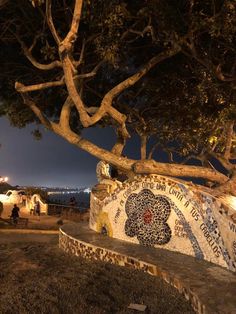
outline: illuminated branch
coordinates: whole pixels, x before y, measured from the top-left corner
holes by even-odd
[[[128,132],[125,125],[126,116],[122,114],[111,106],[114,98],[118,95],[124,90],[133,85],[139,80],[152,68],[158,63],[174,55],[180,51],[179,47],[159,54],[159,55],[153,58],[142,68],[138,72],[122,82],[109,91],[103,98],[101,105],[97,112],[93,116],[89,116],[84,104],[77,90],[76,84],[73,77],[76,72],[71,55],[76,38],[80,20],[82,5],[82,0],[76,0],[74,10],[73,17],[71,25],[70,30],[64,40],[60,44],[59,48],[59,52],[63,67],[65,78],[65,82],[69,93],[80,116],[80,120],[83,126],[86,127],[93,125],[103,118],[107,113],[116,121],[121,125],[121,130],[125,138],[129,136]]]
[[[117,156],[121,156],[121,155],[126,144],[126,138],[124,138],[122,134],[122,130],[119,129],[119,127],[116,131],[117,136],[117,140],[115,145],[113,147],[111,151]]]
[[[62,67],[62,63],[61,62],[57,60],[52,62],[48,64],[42,64],[36,61],[34,57],[33,57],[31,53],[32,47],[31,45],[30,49],[28,49],[22,40],[15,34],[15,36],[18,41],[19,42],[26,57],[31,63],[33,65],[37,68],[41,70],[49,70],[53,69],[57,67]]]
[[[104,97],[102,101],[99,109],[94,115],[90,117],[87,112],[85,108],[84,104],[77,90],[73,77],[76,71],[73,65],[73,62],[70,56],[76,38],[80,20],[82,4],[82,0],[76,0],[71,26],[70,30],[65,38],[61,43],[59,49],[60,56],[63,66],[65,78],[66,85],[69,93],[79,113],[81,122],[84,127],[88,127],[96,123],[108,113],[113,119],[119,123],[122,127],[123,136],[127,137],[129,136],[127,131],[125,125],[126,116],[122,114],[112,107],[112,102],[114,98],[118,95],[124,90],[133,85],[141,78],[152,68],[158,63],[176,54],[181,50],[178,46],[174,49],[161,53],[153,58],[138,72],[122,82],[109,91]]]
[[[149,70],[159,63],[175,55],[180,51],[180,47],[176,47],[174,48],[163,52],[159,54],[151,59],[137,72],[116,86],[107,93],[104,97],[104,102],[108,101],[109,102],[111,103],[113,99],[126,89],[132,86],[138,81],[145,75],[146,75]]]
[[[74,62],[75,67],[77,68],[82,62],[84,57],[85,45],[85,40],[83,40],[82,46],[80,54],[79,60]]]
[[[28,47],[28,51],[31,53],[37,42],[37,40],[39,37],[39,35],[36,35],[34,38],[32,45],[31,45],[29,49]]]
[[[221,163],[223,167],[229,171],[234,171],[232,170],[236,169],[236,165],[231,163],[230,161],[220,154],[215,153],[213,152],[209,152],[209,154],[210,156],[215,158],[216,159]]]
[[[234,122],[229,122],[227,127],[226,134],[226,141],[225,145],[226,145],[224,156],[227,160],[228,159],[230,158],[230,154],[232,145],[232,139],[234,132]]]
[[[147,148],[146,150],[147,146],[147,136],[145,135],[141,135],[140,139],[141,137],[141,160],[145,160],[147,156]]]
[[[166,163],[162,163],[156,162],[152,160],[145,160],[145,162],[140,161],[134,164],[134,169],[135,173],[141,174],[156,173],[161,175],[165,175],[167,174],[171,176],[184,177],[184,176],[193,177],[200,177],[213,181],[220,183],[224,183],[228,181],[229,178],[223,174],[212,169],[207,168],[199,166],[184,165],[176,164],[171,163],[171,164]]]
[[[164,60],[173,56],[179,52],[181,48],[177,47],[175,49],[169,50],[161,53],[149,60],[146,65],[145,65],[136,73],[120,83],[113,88],[107,93],[105,95],[101,103],[101,106],[97,113],[88,120],[89,125],[95,124],[97,122],[103,117],[106,112],[110,114],[112,118],[113,118],[120,123],[125,124],[126,117],[118,112],[116,109],[112,108],[112,103],[114,98],[118,96],[121,92],[128,88],[132,86],[138,81],[151,69],[156,65]]]
[[[43,83],[32,85],[26,86],[23,84],[19,82],[15,82],[15,88],[17,91],[21,93],[25,93],[34,91],[41,90],[48,88],[59,86],[61,86],[65,84],[63,77],[61,80],[57,81]]]
[[[156,39],[153,28],[151,25],[151,17],[149,17],[148,24],[142,31],[139,31],[133,28],[139,23],[137,22],[136,22],[126,31],[125,31],[121,37],[121,39],[125,39],[126,36],[130,34],[133,34],[138,35],[135,38],[127,41],[129,43],[131,43],[138,39],[140,37],[145,37],[143,36],[147,33],[150,33],[153,41],[157,40]]]
[[[223,74],[221,68],[221,64],[218,64],[218,66],[216,66],[211,62],[208,59],[208,61],[199,56],[196,49],[193,38],[193,35],[190,31],[188,39],[189,40],[185,39],[184,42],[191,52],[191,54],[183,50],[183,53],[189,57],[192,57],[202,65],[209,71],[213,73],[219,80],[226,82],[231,82],[236,80],[236,77],[234,77],[230,75]]]
[[[215,193],[215,191],[221,194],[224,193],[230,194],[228,193],[230,193],[235,196],[236,186],[236,176],[235,169],[234,171],[230,179],[231,180],[229,180],[223,184],[218,187],[217,186],[214,190]]]
[[[72,21],[70,29],[64,40],[60,43],[60,47],[59,48],[61,54],[64,51],[68,52],[71,51],[75,41],[77,37],[77,34],[79,26],[81,16],[81,12],[82,8],[83,0],[76,0],[74,9]]]
[[[23,98],[24,102],[34,113],[40,121],[44,126],[51,130],[53,129],[53,123],[49,120],[47,118],[42,112],[40,109],[32,99],[31,100],[27,94],[21,94],[22,98]]]
[[[159,145],[159,143],[157,143],[154,145],[153,146],[149,153],[148,158],[149,160],[152,159],[153,154],[155,150],[156,150]]]
[[[74,74],[74,70],[70,59],[68,55],[63,56],[62,54],[62,60],[64,73],[65,77],[65,81],[69,94],[71,97],[80,116],[80,119],[83,126],[86,127],[90,126],[89,120],[90,118],[86,110],[83,102],[77,90],[73,76]]]
[[[221,64],[220,64],[216,67],[215,68],[215,72],[218,79],[225,82],[231,82],[236,80],[236,77],[234,77],[230,75],[224,74],[221,69]]]
[[[61,39],[57,33],[55,28],[54,25],[51,12],[51,0],[46,0],[46,17],[49,28],[50,29],[53,36],[57,44],[59,45],[61,41]]]
[[[74,105],[70,97],[68,96],[62,107],[60,117],[59,123],[60,127],[64,130],[66,130],[70,129],[70,118],[71,110]]]
[[[54,87],[66,85],[65,84],[64,75],[60,80],[56,81],[41,83],[27,86],[22,83],[18,82],[15,83],[15,87],[17,91],[23,93],[35,91],[49,88]],[[100,62],[91,72],[87,73],[80,74],[73,77],[74,80],[79,79],[91,78],[91,77],[95,76],[98,69],[101,66],[102,62]]]

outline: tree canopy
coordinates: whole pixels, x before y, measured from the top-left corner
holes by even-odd
[[[236,180],[235,167],[236,150],[235,123],[236,112],[235,99],[236,61],[235,56],[236,4],[234,0],[139,0],[135,1],[121,0],[86,0],[64,1],[54,0],[17,0],[13,2],[5,0],[0,2],[0,24],[2,31],[0,38],[1,49],[0,54],[1,71],[0,76],[1,101],[0,113],[7,116],[14,125],[21,127],[33,121],[38,122],[75,145],[100,159],[105,160],[122,171],[128,173],[155,173],[186,177],[199,177],[212,182],[217,191],[226,191],[235,195]],[[117,139],[111,151],[104,150],[82,137],[84,128],[110,126],[116,131]],[[134,160],[122,155],[127,139],[135,135],[140,136],[140,160]],[[166,151],[170,157],[170,162],[166,164],[155,161],[153,153],[161,149]],[[190,165],[194,160],[199,160],[199,166]],[[152,143],[151,149],[147,150],[147,143]],[[41,136],[36,130],[35,135]],[[219,165],[216,169],[216,159]]]

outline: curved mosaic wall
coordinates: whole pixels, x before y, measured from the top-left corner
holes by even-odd
[[[236,211],[210,195],[195,188],[169,178],[156,175],[150,175],[148,176],[137,176],[131,181],[125,182],[121,188],[115,191],[112,195],[108,196],[101,200],[91,193],[90,212],[90,228],[98,232],[105,233],[112,237],[123,240],[148,246],[159,247],[170,250],[179,252],[193,256],[199,259],[204,259],[227,268],[236,272]]]

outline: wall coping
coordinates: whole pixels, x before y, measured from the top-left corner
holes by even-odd
[[[163,249],[147,247],[116,239],[105,236],[90,230],[86,223],[70,223],[60,227],[59,242],[59,247],[70,253],[70,250],[65,243],[69,243],[79,249],[73,254],[93,259],[99,259],[106,262],[110,262],[118,265],[131,267],[143,270],[152,275],[159,276],[172,285],[190,301],[195,311],[199,313],[223,313],[235,313],[236,303],[235,293],[236,291],[236,275],[232,272],[224,268],[203,260],[198,260],[193,257],[176,252]],[[85,246],[91,253],[87,257],[84,250]],[[96,254],[104,250],[108,254],[100,254]]]

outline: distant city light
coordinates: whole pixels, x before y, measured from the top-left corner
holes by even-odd
[[[86,193],[90,193],[91,192],[91,188],[85,188],[84,191]]]
[[[9,178],[8,177],[4,177],[0,176],[0,183],[7,182]]]

